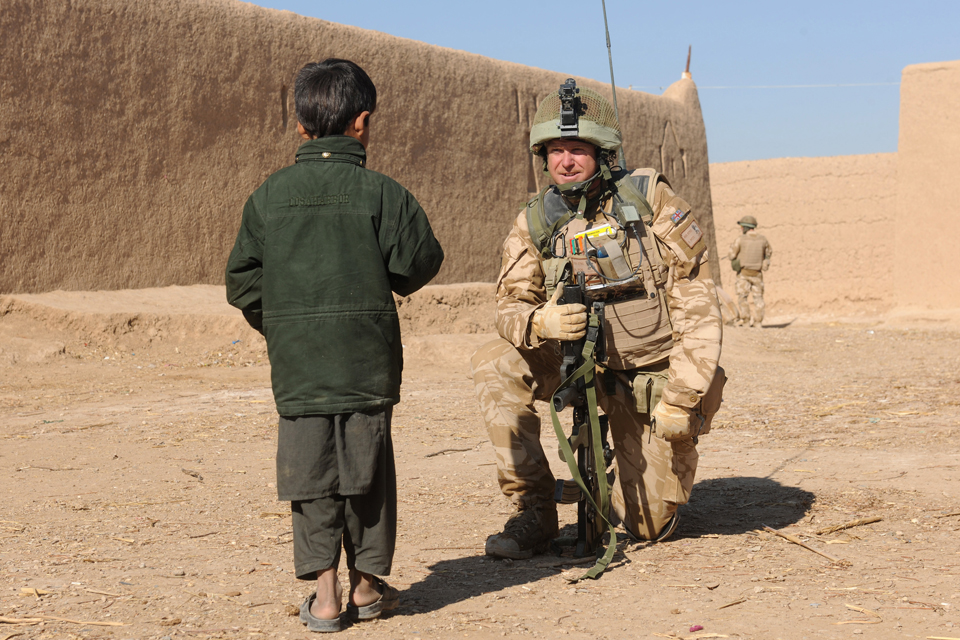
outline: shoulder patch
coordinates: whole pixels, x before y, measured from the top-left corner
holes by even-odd
[[[691,206],[681,198],[675,195],[671,195],[662,206],[653,227],[653,232],[672,252],[682,264],[696,260],[706,249],[703,231],[691,213]]]
[[[691,220],[691,223],[687,227],[680,235],[682,239],[691,250],[699,243],[703,236],[703,233],[695,221]]]

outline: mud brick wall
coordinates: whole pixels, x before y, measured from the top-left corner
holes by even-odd
[[[960,61],[910,65],[902,72],[899,146],[898,151],[898,184],[897,203],[900,223],[895,255],[894,283],[898,304],[908,308],[931,309],[960,308],[960,284],[955,269],[960,253]]]
[[[960,149],[960,60],[907,66],[902,73],[898,151],[892,154],[814,158],[794,158],[714,164],[710,169],[718,249],[722,258],[739,230],[735,222],[744,215],[754,215],[775,249],[772,266],[765,279],[769,313],[809,312],[832,315],[960,309],[960,282],[952,272],[960,252]],[[728,292],[734,295],[733,273],[724,259],[722,269]]]
[[[127,288],[222,283],[224,264],[237,229],[243,201],[272,171],[291,163],[298,144],[292,94],[293,76],[303,64],[333,56],[353,59],[366,69],[379,89],[379,107],[373,119],[369,167],[391,176],[409,188],[425,207],[448,257],[436,283],[491,282],[499,265],[499,247],[523,201],[544,182],[540,169],[526,150],[529,127],[539,100],[565,80],[563,75],[230,0],[63,0],[5,0],[0,15],[0,220],[0,293]],[[692,80],[680,80],[659,96],[624,90],[618,93],[629,163],[663,170],[694,208],[712,244],[713,230],[706,137],[696,89]],[[609,97],[609,86],[582,78],[579,82]]]
[[[810,312],[826,314],[879,313],[894,308],[894,258],[897,239],[896,211],[897,195],[897,154],[812,158],[794,158],[715,164],[710,167],[718,248],[723,259],[740,231],[737,221],[747,214],[758,219],[758,232],[768,237],[774,252],[770,270],[765,275],[765,299],[769,316],[787,313]],[[727,292],[735,297],[735,275],[724,258],[721,267]]]

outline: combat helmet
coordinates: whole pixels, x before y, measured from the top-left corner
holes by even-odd
[[[759,226],[755,217],[750,215],[747,215],[740,219],[737,224],[743,227],[753,229]]]
[[[613,153],[622,145],[622,136],[620,126],[613,108],[607,100],[597,93],[589,89],[577,87],[574,79],[568,78],[557,92],[552,93],[542,100],[538,107],[530,133],[530,151],[535,154],[540,154],[543,144],[548,141],[565,137],[576,138],[590,142],[601,150]]]
[[[536,112],[530,134],[530,151],[543,159],[543,172],[549,175],[543,144],[551,140],[567,138],[583,140],[592,144],[598,149],[597,157],[598,169],[594,175],[580,182],[554,186],[569,202],[578,199],[577,216],[582,216],[587,206],[587,193],[598,178],[612,181],[610,166],[614,164],[616,153],[622,142],[621,130],[614,109],[602,96],[591,90],[577,87],[574,78],[568,78],[559,89],[542,100]]]

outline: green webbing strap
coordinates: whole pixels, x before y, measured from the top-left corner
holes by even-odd
[[[562,228],[577,215],[576,212],[571,211],[563,214],[549,229],[544,228],[538,224],[543,230],[541,237],[543,240],[538,242],[538,248],[544,258],[551,258],[554,254],[554,248],[549,241],[553,238],[553,233],[557,230]],[[538,215],[542,217],[542,212]]]
[[[618,191],[622,191],[628,195],[628,201],[638,207],[638,212],[644,224],[650,227],[653,222],[653,211],[649,200],[646,195],[637,188],[630,176],[626,176],[620,179],[616,184]]]
[[[585,384],[595,466],[600,497],[600,506],[597,505],[581,477],[572,448],[564,432],[554,405],[550,401],[551,416],[560,447],[573,479],[597,514],[606,522],[610,536],[610,541],[603,555],[592,568],[573,582],[587,578],[596,579],[601,575],[611,561],[616,550],[616,532],[608,517],[610,505],[610,493],[606,475],[606,466],[604,458],[598,416],[596,392],[594,382],[596,365],[593,356],[595,342],[588,339],[584,345],[582,353],[584,362],[578,369],[559,385],[557,392],[566,388],[582,377]],[[596,314],[590,313],[588,323],[589,327],[599,327],[599,319]]]
[[[576,214],[576,219],[583,219],[586,209],[588,203],[586,194],[581,196],[578,206]]]

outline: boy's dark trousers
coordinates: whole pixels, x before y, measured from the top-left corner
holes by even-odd
[[[339,565],[341,548],[346,550],[348,568],[371,574],[383,576],[390,574],[396,539],[397,506],[395,465],[390,432],[392,407],[381,411],[332,415],[280,417],[277,459],[278,499],[291,501],[293,524],[295,573],[299,579],[314,580],[317,572]]]

